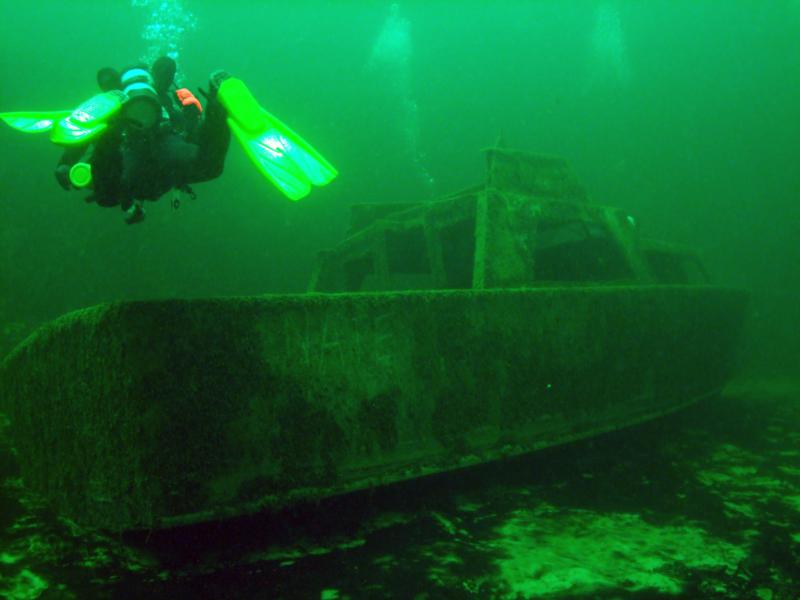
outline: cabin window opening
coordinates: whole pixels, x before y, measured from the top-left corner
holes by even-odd
[[[362,290],[364,281],[367,277],[375,274],[374,261],[372,255],[365,255],[349,261],[344,264],[344,271],[346,287],[347,291],[358,291]]]
[[[441,229],[439,235],[441,246],[443,264],[445,272],[446,287],[452,289],[468,289],[472,288],[475,244],[475,218],[474,213],[471,217],[459,220]]]
[[[709,283],[709,276],[702,263],[697,256],[689,255],[684,257],[683,265],[687,275],[689,284],[702,284]]]
[[[660,283],[667,284],[698,284],[707,283],[708,279],[702,266],[694,256],[679,253],[660,250],[649,250],[644,253],[653,277]]]
[[[633,273],[626,259],[623,251],[606,226],[600,223],[577,221],[560,222],[541,220],[537,229],[534,257],[535,279],[539,281],[568,282],[592,282],[629,280],[633,279]]]
[[[430,262],[428,256],[426,239],[422,226],[400,231],[387,230],[385,234],[389,273],[408,274],[431,274]]]

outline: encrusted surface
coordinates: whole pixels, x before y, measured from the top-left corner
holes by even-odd
[[[204,520],[395,481],[517,454],[651,418],[718,390],[732,372],[745,299],[739,292],[707,287],[630,287],[285,296],[186,301],[136,302],[105,305],[69,314],[39,330],[6,359],[0,372],[0,408],[8,413],[25,483],[51,501],[60,512],[82,523],[115,531]]]

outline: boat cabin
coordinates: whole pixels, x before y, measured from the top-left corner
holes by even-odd
[[[332,250],[321,253],[309,289],[313,292],[339,292],[459,289],[519,288],[581,284],[707,284],[708,276],[695,253],[667,243],[641,239],[634,218],[622,209],[592,203],[565,160],[495,147],[487,151],[487,177],[485,183],[435,201],[397,204],[356,204],[352,208],[349,237]]]

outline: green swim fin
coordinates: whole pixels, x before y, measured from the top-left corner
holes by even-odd
[[[61,119],[55,124],[51,138],[52,143],[64,146],[68,146],[84,144],[96,138],[108,128],[108,121],[120,111],[127,98],[123,93],[117,90],[112,90],[94,96],[82,103],[79,107],[68,113],[66,117]]]
[[[218,91],[218,97],[228,114],[228,123],[235,136],[257,169],[291,200],[299,200],[308,194],[313,186],[324,186],[339,175],[335,168],[312,147],[287,126],[260,106],[242,81],[235,78],[229,78],[222,82]]]
[[[16,112],[0,113],[0,119],[16,130],[26,133],[38,133],[51,132],[50,140],[54,143],[65,146],[85,144],[98,136],[108,128],[108,121],[117,114],[126,100],[124,93],[115,90],[96,95],[82,103],[79,107],[73,110],[42,112]]]
[[[44,133],[52,130],[55,123],[69,116],[73,111],[68,110],[64,111],[40,112],[14,112],[0,113],[0,119],[11,127],[24,133]]]

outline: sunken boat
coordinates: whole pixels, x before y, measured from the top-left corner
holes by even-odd
[[[642,238],[633,219],[626,211],[592,202],[564,160],[503,149],[487,151],[488,175],[481,185],[431,202],[353,206],[350,235],[338,246],[321,254],[307,294],[109,303],[73,312],[41,327],[7,356],[0,367],[0,410],[9,416],[9,431],[26,487],[45,498],[60,514],[84,526],[119,531],[170,527],[248,514],[503,459],[651,420],[719,393],[734,372],[747,299],[745,292],[712,286],[695,252]]]

